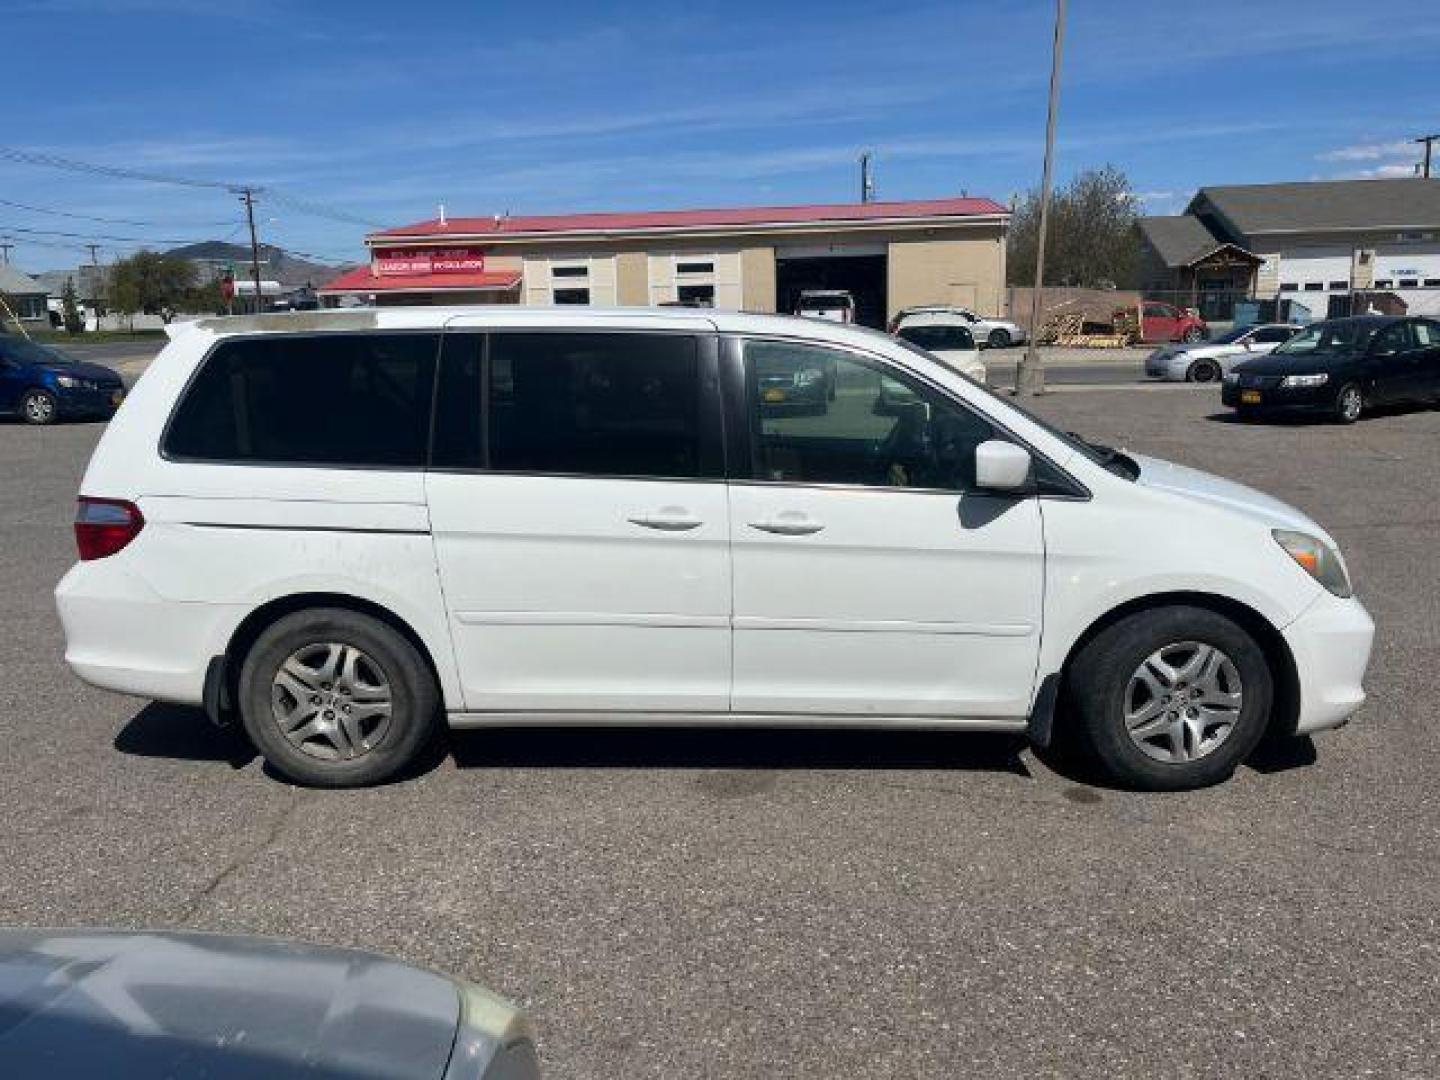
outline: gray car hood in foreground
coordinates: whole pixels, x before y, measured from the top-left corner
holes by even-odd
[[[130,1077],[204,1077],[210,1080],[382,1078],[438,1080],[446,1072],[462,1010],[458,986],[446,978],[371,954],[292,944],[276,940],[186,933],[0,930],[0,1075],[7,1078]]]
[[[1333,546],[1334,540],[1312,519],[1291,505],[1250,487],[1189,467],[1139,454],[1129,454],[1142,469],[1136,483],[1219,505],[1244,514],[1271,527],[1300,531],[1325,540]]]

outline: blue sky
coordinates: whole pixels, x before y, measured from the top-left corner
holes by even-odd
[[[290,0],[0,0],[12,109],[0,145],[185,177],[255,183],[355,220],[390,226],[433,216],[441,200],[451,215],[854,200],[859,150],[874,148],[879,198],[937,197],[965,191],[1004,200],[1039,181],[1053,5],[1046,0],[890,4],[797,0],[661,3],[453,3]],[[1071,0],[1058,153],[1059,177],[1108,161],[1124,169],[1152,212],[1177,212],[1198,185],[1408,173],[1417,151],[1405,141],[1440,127],[1440,98],[1433,81],[1440,29],[1435,0],[1386,0],[1370,19],[1350,0]],[[86,239],[102,235],[155,240],[241,237],[239,203],[228,193],[74,174],[0,160],[0,199],[41,209],[0,205],[0,233],[15,238],[14,263],[30,271],[76,264]],[[365,227],[260,198],[261,239],[337,259],[360,257]],[[135,249],[137,239],[99,240],[103,258]],[[122,224],[61,217],[44,209],[144,224]],[[66,231],[82,237],[41,236],[18,229]]]

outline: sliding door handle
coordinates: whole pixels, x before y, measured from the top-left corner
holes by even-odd
[[[692,530],[703,525],[703,521],[691,515],[689,511],[680,507],[663,507],[657,510],[643,513],[627,518],[630,523],[640,527],[669,532],[679,532]]]
[[[782,515],[777,517],[748,523],[751,528],[778,535],[795,536],[811,535],[825,529],[823,523],[802,515]]]

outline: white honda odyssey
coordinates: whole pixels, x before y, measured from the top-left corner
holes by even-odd
[[[71,668],[94,686],[202,707],[220,723],[235,716],[273,767],[300,782],[334,787],[377,782],[407,766],[444,727],[580,724],[790,725],[1014,731],[1043,744],[1063,730],[1120,784],[1149,789],[1189,788],[1226,778],[1264,736],[1335,728],[1360,706],[1373,629],[1332,538],[1298,510],[1236,483],[1064,435],[905,343],[841,323],[719,312],[495,308],[398,309],[207,320],[178,329],[109,425],[83,478],[75,529],[81,558],[56,589]]]

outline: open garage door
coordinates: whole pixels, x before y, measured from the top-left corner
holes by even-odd
[[[784,313],[794,313],[801,291],[814,289],[843,290],[850,292],[856,302],[856,322],[877,329],[885,328],[887,309],[887,258],[885,254],[856,254],[792,255],[777,251],[776,264],[776,289],[777,309]]]

